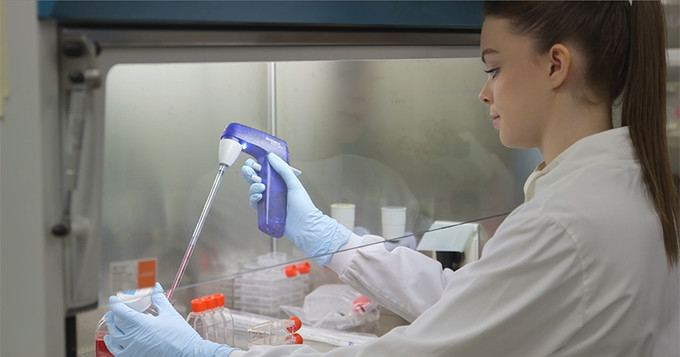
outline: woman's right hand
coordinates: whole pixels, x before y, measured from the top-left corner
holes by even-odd
[[[348,229],[341,225],[335,220],[323,214],[314,204],[293,170],[285,161],[271,152],[267,157],[271,166],[282,178],[287,188],[287,213],[285,225],[285,236],[290,240],[309,257],[314,259],[319,265],[323,266],[331,259],[331,254],[335,252],[347,242],[351,233]],[[262,194],[266,188],[258,175],[259,165],[252,159],[248,159],[242,169],[243,176],[249,184],[250,204],[252,208],[257,209],[257,204],[262,198]]]

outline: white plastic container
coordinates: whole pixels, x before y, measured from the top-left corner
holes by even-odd
[[[388,239],[396,238],[404,236],[406,223],[406,207],[400,206],[385,206],[381,208],[382,218],[382,232],[383,238]]]
[[[234,279],[234,309],[277,318],[284,316],[280,309],[280,305],[301,306],[310,284],[309,275],[310,267],[308,263],[304,262],[294,265],[281,266],[286,260],[286,253],[280,252],[278,253],[269,253],[259,257],[257,262],[246,263],[244,267],[245,273]]]
[[[146,288],[142,289],[126,291],[117,293],[116,296],[125,304],[136,311],[155,316],[159,315],[158,314],[151,301],[152,288]],[[104,317],[102,317],[97,326],[95,334],[95,357],[114,357],[108,350],[103,339],[105,335],[109,334]]]
[[[331,217],[336,220],[342,225],[351,231],[353,231],[355,226],[355,204],[351,203],[334,203],[330,205],[331,211]]]

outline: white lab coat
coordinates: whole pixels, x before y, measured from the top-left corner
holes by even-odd
[[[362,345],[333,349],[324,356],[588,356],[680,356],[679,270],[668,266],[662,240],[661,228],[646,191],[626,127],[597,134],[578,141],[545,167],[536,170],[525,183],[526,201],[509,215],[485,247],[481,259],[454,272],[420,253],[401,247],[389,252],[380,244],[335,254],[328,266],[339,274],[341,280],[413,323],[394,329],[380,338]],[[230,356],[317,356],[322,354],[307,346],[280,346],[235,352]],[[343,249],[380,238],[354,235]]]

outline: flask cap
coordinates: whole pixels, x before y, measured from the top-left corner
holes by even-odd
[[[208,295],[201,298],[205,301],[207,309],[212,309],[216,307],[217,307],[217,302],[213,295]]]
[[[311,268],[309,262],[304,261],[306,262],[302,262],[297,265],[297,269],[300,274],[307,274],[310,272]]]
[[[220,293],[216,293],[212,295],[217,303],[217,307],[221,307],[225,305],[225,298],[224,294]]]
[[[289,278],[295,277],[297,274],[298,273],[297,268],[295,265],[286,265],[284,269],[284,274]]]

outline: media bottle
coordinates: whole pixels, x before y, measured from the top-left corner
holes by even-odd
[[[151,294],[154,288],[143,288],[145,289],[131,290],[117,293],[116,295],[121,301],[134,310],[140,312],[157,317],[158,314],[151,301]],[[104,316],[102,317],[97,326],[95,336],[95,357],[114,357],[112,353],[107,348],[104,341],[104,336],[109,333]]]
[[[200,336],[205,339],[206,333],[205,329],[206,325],[205,317],[207,308],[207,301],[202,298],[198,298],[191,300],[192,311],[188,315],[186,321],[193,329],[197,331]]]

